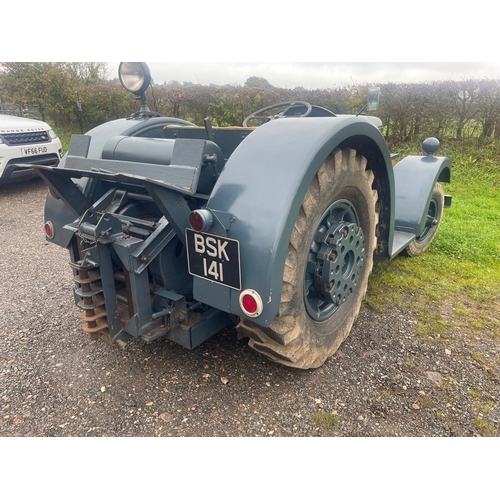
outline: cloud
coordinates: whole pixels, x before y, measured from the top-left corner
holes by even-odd
[[[243,85],[247,78],[254,76],[266,78],[272,85],[284,88],[294,88],[300,86],[308,89],[323,88],[331,88],[347,84],[399,82],[415,82],[457,80],[468,78],[500,78],[500,63],[472,62],[467,63],[451,62],[293,62],[230,62],[226,63],[210,62],[163,62],[150,62],[149,65],[155,82],[159,84],[173,80],[186,81],[207,85],[212,83],[219,85]],[[117,76],[118,63],[109,63],[109,74],[111,78]]]

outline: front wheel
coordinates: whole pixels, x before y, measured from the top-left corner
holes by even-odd
[[[359,312],[373,264],[373,255],[376,244],[376,226],[379,218],[376,209],[377,191],[372,188],[374,177],[373,172],[367,169],[367,160],[352,149],[335,149],[320,168],[307,192],[294,225],[286,257],[280,307],[277,316],[268,328],[260,327],[244,319],[239,326],[243,334],[250,337],[249,346],[276,362],[297,368],[306,369],[319,367],[333,354],[348,335]]]
[[[444,208],[444,192],[440,183],[436,183],[433,189],[427,215],[427,220],[423,231],[413,242],[409,244],[405,251],[408,256],[412,257],[420,255],[428,249],[436,234],[441,220]]]

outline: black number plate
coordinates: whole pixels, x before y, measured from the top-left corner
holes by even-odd
[[[188,257],[188,269],[190,274],[224,285],[237,290],[241,290],[240,256],[239,241],[209,234],[196,232],[190,229],[186,229],[186,238]]]

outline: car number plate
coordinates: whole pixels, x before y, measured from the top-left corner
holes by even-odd
[[[26,147],[22,148],[21,152],[23,157],[26,156],[30,156],[49,153],[48,152],[48,148],[45,146],[35,146],[31,147]]]
[[[190,274],[210,281],[218,283],[237,290],[241,290],[240,254],[239,241],[210,234],[196,232],[190,229],[186,229],[186,238],[188,258],[188,269]]]

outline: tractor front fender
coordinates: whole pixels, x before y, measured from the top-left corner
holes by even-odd
[[[451,168],[449,159],[445,157],[423,156],[408,156],[394,166],[395,188],[395,230],[420,235],[424,229],[428,210],[434,185],[438,182],[450,182]]]
[[[381,215],[387,228],[386,240],[390,240],[390,229],[393,219],[393,194],[394,179],[389,150],[380,132],[368,118],[348,116],[321,118],[287,118],[268,122],[251,133],[232,154],[215,186],[207,205],[208,209],[232,214],[235,219],[227,233],[227,237],[240,241],[242,290],[251,289],[258,292],[264,305],[262,315],[251,320],[262,326],[269,325],[276,316],[280,303],[285,260],[293,226],[308,188],[319,169],[330,153],[338,146],[350,146],[368,158],[368,167],[373,169],[380,186],[379,199],[383,206]],[[246,317],[239,305],[240,292],[210,281],[194,277],[194,296],[198,300],[241,317]]]

